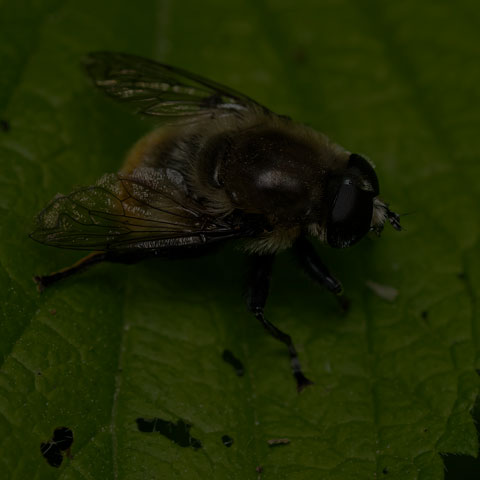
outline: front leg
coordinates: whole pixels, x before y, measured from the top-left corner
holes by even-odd
[[[270,335],[284,343],[287,347],[289,352],[292,371],[296,381],[298,391],[313,383],[305,377],[302,371],[297,352],[290,336],[279,329],[265,318],[264,313],[264,309],[269,291],[270,278],[274,259],[274,254],[268,255],[252,255],[252,266],[248,277],[247,296],[247,308],[253,313]]]
[[[294,252],[301,266],[312,279],[326,287],[330,292],[336,295],[341,307],[344,311],[348,309],[349,303],[347,299],[343,295],[343,288],[340,282],[334,277],[330,273],[328,269],[323,263],[315,251],[313,246],[305,237],[301,236],[295,243],[293,247]]]

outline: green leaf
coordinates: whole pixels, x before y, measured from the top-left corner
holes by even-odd
[[[349,1],[169,2],[25,1],[0,2],[0,151],[0,219],[1,353],[0,400],[1,471],[9,478],[247,479],[441,479],[450,454],[478,456],[478,440],[471,412],[478,394],[480,359],[480,321],[477,308],[480,289],[479,216],[480,37],[477,19],[480,12],[477,2]],[[100,49],[138,54],[180,66],[241,90],[271,108],[314,126],[348,149],[368,155],[376,164],[383,196],[402,216],[403,233],[387,228],[380,239],[368,239],[342,252],[318,246],[323,259],[343,282],[353,307],[343,316],[332,298],[300,273],[287,253],[278,258],[266,315],[295,340],[305,371],[316,384],[297,395],[284,347],[269,337],[242,305],[244,256],[232,246],[208,258],[174,262],[151,261],[131,266],[104,264],[38,294],[31,276],[57,270],[78,260],[78,253],[47,248],[28,239],[35,215],[57,192],[68,193],[76,186],[93,184],[104,172],[116,172],[129,148],[152,125],[134,118],[92,89],[79,66],[83,55]],[[72,454],[56,469],[41,457],[40,445],[49,441],[58,426],[73,430]],[[160,432],[140,432],[137,418],[168,421],[201,443],[201,448],[183,447]],[[392,304],[380,299],[366,285],[367,280],[397,288],[399,296]],[[221,355],[228,348],[243,364],[246,374],[240,378]],[[287,437],[291,443],[269,447],[267,440]],[[447,478],[465,478],[452,462]],[[221,440],[226,434],[234,440],[229,448]]]

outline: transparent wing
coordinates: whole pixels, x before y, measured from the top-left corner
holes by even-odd
[[[214,114],[221,115],[243,112],[250,109],[259,109],[264,112],[270,112],[267,108],[262,106],[247,96],[220,84],[181,69],[132,55],[108,52],[96,52],[88,55],[86,62],[86,69],[96,86],[110,96],[128,105],[137,113],[152,116],[160,117],[167,120],[197,119]]]
[[[36,228],[31,237],[41,243],[63,248],[127,253],[137,249],[146,250],[161,250],[162,248],[204,244],[245,235],[246,229],[240,223],[211,216],[203,213],[200,205],[187,197],[183,178],[178,172],[168,169],[139,168],[129,175],[115,174],[106,174],[95,185],[77,190],[67,196],[59,195],[38,215]]]

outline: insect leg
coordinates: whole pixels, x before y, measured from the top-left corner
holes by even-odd
[[[247,308],[253,313],[270,335],[284,343],[287,347],[289,352],[292,371],[297,384],[297,389],[299,392],[309,385],[313,383],[305,377],[302,371],[297,352],[290,336],[279,329],[265,318],[264,313],[264,309],[269,291],[270,278],[274,259],[274,255],[252,255],[253,264],[248,278],[247,301]]]
[[[34,276],[34,280],[36,283],[39,291],[42,292],[44,289],[52,284],[73,274],[81,271],[97,263],[104,261],[107,255],[103,252],[94,252],[89,254],[70,266],[48,275],[42,276]]]
[[[135,251],[127,253],[118,253],[110,251],[104,252],[94,252],[84,257],[72,265],[51,274],[43,276],[34,276],[34,280],[37,284],[38,289],[41,293],[47,287],[56,282],[81,271],[93,265],[104,261],[116,263],[129,264],[136,263],[147,258],[155,257],[164,258],[186,258],[197,257],[215,249],[217,245],[203,244],[197,245],[179,246],[173,246],[165,248],[160,248],[156,251]]]
[[[294,243],[293,250],[301,266],[313,280],[323,285],[332,293],[336,295],[342,309],[345,310],[348,308],[348,301],[343,295],[343,288],[341,283],[336,278],[332,276],[328,269],[323,263],[315,251],[313,245],[304,237],[302,236]]]

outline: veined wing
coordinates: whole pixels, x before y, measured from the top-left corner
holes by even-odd
[[[269,110],[247,96],[218,83],[181,69],[133,55],[108,52],[97,52],[87,55],[86,68],[95,85],[111,97],[130,106],[136,113],[159,117],[164,120],[199,119],[213,115],[237,114],[253,109],[269,112]]]
[[[83,250],[108,251],[119,253],[130,253],[135,250],[150,251],[159,250],[163,248],[205,244],[246,235],[247,231],[245,226],[229,217],[220,218],[204,214],[200,205],[188,197],[183,178],[176,170],[164,169],[140,168],[128,175],[116,174],[106,174],[93,186],[82,188],[67,195],[59,195],[37,216],[37,226],[31,237],[41,243],[63,248]]]

